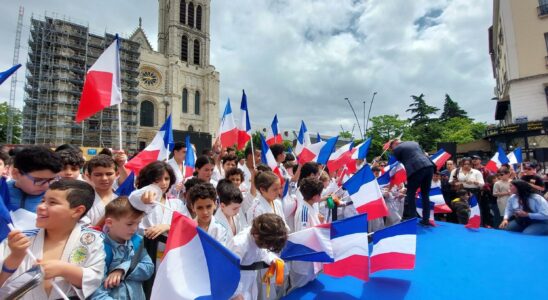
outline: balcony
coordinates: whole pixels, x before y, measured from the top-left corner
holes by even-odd
[[[537,7],[537,12],[539,17],[546,17],[548,14],[548,4],[544,4]]]

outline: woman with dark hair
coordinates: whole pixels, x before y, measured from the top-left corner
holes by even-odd
[[[510,231],[521,232],[525,234],[538,235],[548,235],[548,202],[541,196],[533,192],[530,185],[525,181],[517,179],[512,181],[510,186],[510,190],[513,195],[508,200],[504,215],[504,218],[499,227],[501,228],[505,228]]]
[[[218,182],[213,179],[212,180],[213,171],[215,167],[215,163],[213,159],[208,156],[203,155],[199,157],[198,157],[195,163],[195,169],[194,176],[200,179],[210,183],[214,185],[214,187],[216,187]]]

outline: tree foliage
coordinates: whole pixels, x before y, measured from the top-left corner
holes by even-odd
[[[406,110],[406,112],[410,112],[413,116],[408,120],[414,125],[418,125],[426,123],[433,120],[429,116],[436,113],[440,109],[433,106],[427,105],[424,99],[424,94],[421,93],[419,96],[412,95],[413,102],[409,105],[409,109]]]
[[[5,143],[7,142],[8,126],[8,114],[10,113],[8,104],[9,103],[5,102],[0,104],[0,141]],[[21,129],[22,121],[22,114],[20,110],[14,107],[11,111],[13,114],[13,135],[12,144],[19,144],[21,141],[21,135],[22,127]]]
[[[445,96],[445,100],[442,113],[440,117],[440,121],[446,121],[451,119],[452,118],[464,118],[468,119],[467,112],[460,108],[460,107],[457,102],[452,100],[450,96],[447,93]]]

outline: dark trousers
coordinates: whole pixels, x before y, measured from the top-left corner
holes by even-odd
[[[422,206],[423,208],[422,213],[422,218],[424,222],[429,222],[430,212],[430,203],[429,194],[431,186],[431,183],[434,172],[434,167],[428,167],[420,169],[407,178],[407,191],[405,201],[404,211],[403,218],[408,219],[413,218],[417,216],[415,198],[416,193],[419,186],[421,190]]]

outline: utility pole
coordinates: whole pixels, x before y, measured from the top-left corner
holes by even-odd
[[[8,109],[8,116],[7,139],[7,144],[11,144],[13,141],[13,127],[15,108],[15,96],[17,84],[17,72],[11,75],[11,80],[10,95]],[[24,11],[23,6],[20,6],[16,30],[16,35],[14,48],[13,59],[13,64],[11,64],[15,66],[19,63],[19,55],[21,36]]]
[[[348,98],[344,98],[349,104],[352,111],[356,120],[361,136],[362,140],[364,138],[363,133],[363,131],[361,129],[361,125],[360,127],[359,121],[357,117],[356,113],[349,99]]]
[[[367,118],[366,129],[366,133],[367,135],[368,127],[369,119],[371,111],[371,110],[375,96],[376,96],[377,92],[375,91],[373,94],[370,105]]]

